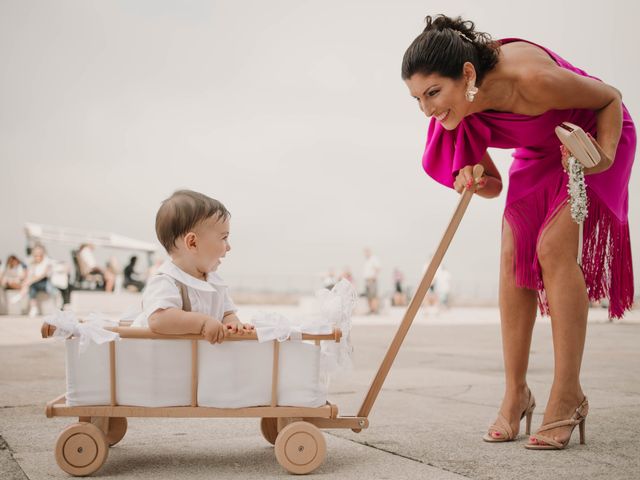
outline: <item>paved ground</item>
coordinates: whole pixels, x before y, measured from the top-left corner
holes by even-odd
[[[436,315],[420,315],[405,342],[370,417],[370,428],[358,434],[340,430],[327,431],[328,455],[324,464],[313,474],[321,478],[394,479],[402,478],[471,479],[640,479],[640,312],[634,311],[624,322],[608,323],[603,310],[592,310],[583,369],[583,386],[590,399],[586,446],[577,444],[577,430],[569,449],[559,452],[534,452],[523,449],[525,437],[508,444],[485,444],[480,438],[494,417],[503,391],[498,318],[496,309],[457,309]],[[131,419],[125,439],[111,450],[105,466],[93,476],[108,478],[282,478],[288,476],[274,459],[273,448],[262,439],[255,420],[186,419]],[[40,319],[0,316],[0,479],[30,479],[69,478],[56,465],[52,449],[57,435],[72,419],[46,419],[43,404],[64,391],[64,352],[62,343],[39,339]],[[333,380],[330,398],[344,414],[355,414],[392,337],[402,311],[391,310],[378,317],[355,317],[353,335],[355,368]],[[548,321],[539,321],[535,329],[529,381],[538,401],[533,426],[540,424],[551,381],[552,369],[551,331]]]

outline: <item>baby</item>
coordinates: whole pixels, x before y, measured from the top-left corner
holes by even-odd
[[[156,215],[156,229],[157,237],[172,259],[165,262],[149,280],[143,294],[143,311],[136,319],[133,326],[147,326],[154,332],[164,334],[202,334],[210,343],[220,343],[225,339],[225,332],[242,333],[253,330],[254,326],[241,323],[235,313],[237,309],[228,294],[226,284],[215,272],[229,249],[229,213],[222,203],[200,193],[188,190],[179,190],[163,202]]]

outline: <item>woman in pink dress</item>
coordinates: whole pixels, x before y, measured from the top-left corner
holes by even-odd
[[[553,52],[531,42],[513,38],[494,41],[485,33],[476,32],[472,22],[442,16],[426,18],[426,28],[407,49],[402,63],[402,77],[422,111],[431,118],[423,160],[424,170],[435,180],[460,192],[467,188],[488,199],[498,196],[503,186],[500,175],[487,152],[487,147],[514,149],[502,229],[499,295],[506,387],[498,417],[483,439],[491,443],[516,439],[522,418],[527,417],[527,435],[535,402],[526,380],[532,332],[538,304],[542,313],[551,315],[554,349],[554,379],[541,427],[525,446],[532,449],[564,449],[576,425],[580,427],[582,441],[588,406],[579,378],[585,340],[589,300],[609,299],[611,317],[621,317],[633,302],[633,279],[628,221],[628,185],[636,147],[635,127],[618,90],[573,66]],[[578,264],[579,226],[571,218],[567,197],[566,152],[555,135],[554,128],[565,120],[580,126],[590,135],[602,158],[597,166],[585,169],[588,212],[583,229],[582,268]],[[472,177],[473,164],[483,164],[485,173],[479,180]]]

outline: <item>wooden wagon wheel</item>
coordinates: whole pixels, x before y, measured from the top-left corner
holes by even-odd
[[[315,426],[307,422],[299,421],[290,424],[283,428],[279,433],[276,439],[275,446],[275,452],[276,458],[282,467],[291,473],[298,474],[306,474],[312,472],[321,465],[326,456],[326,441],[321,431]]]
[[[106,430],[105,436],[109,447],[112,447],[119,443],[125,435],[127,431],[128,422],[126,417],[92,417],[90,421],[104,432]],[[103,426],[104,422],[108,422],[108,426],[104,429]]]
[[[61,469],[74,476],[84,476],[92,474],[100,468],[106,460],[108,453],[108,445],[104,433],[97,427],[90,423],[76,423],[65,428],[60,434],[57,439],[55,449],[55,454],[56,460]]]
[[[278,435],[278,431],[277,427],[278,423],[277,418],[263,417],[265,418],[261,418],[260,424],[260,428],[263,436],[270,444],[275,445],[276,439]]]

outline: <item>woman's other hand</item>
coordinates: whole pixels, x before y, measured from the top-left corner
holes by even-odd
[[[598,152],[600,156],[600,162],[593,167],[585,168],[583,173],[586,175],[600,173],[607,170],[612,166],[613,162],[612,158],[605,152],[591,134],[587,133],[588,136]],[[563,145],[560,146],[563,169],[568,173],[568,159],[571,155],[570,151]]]

